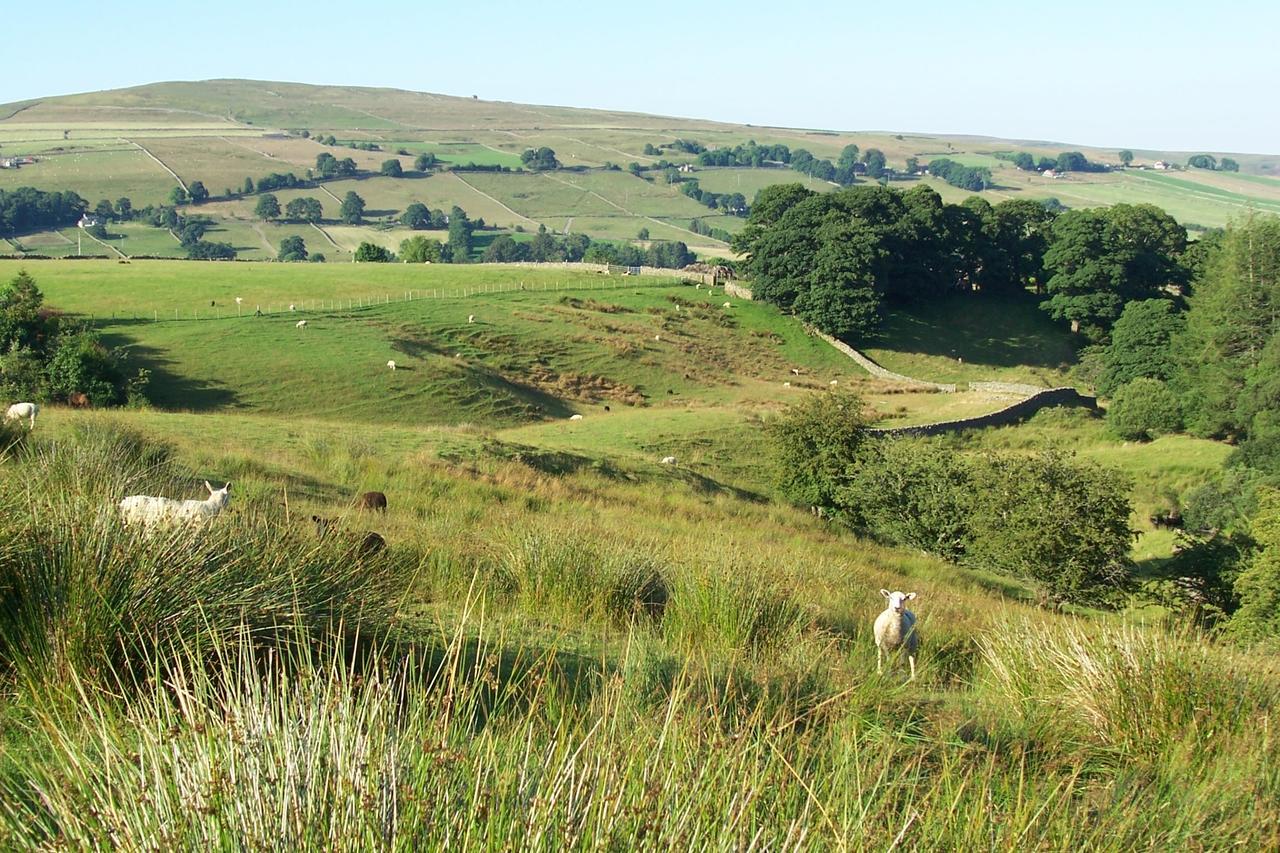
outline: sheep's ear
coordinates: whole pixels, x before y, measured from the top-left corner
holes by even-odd
[[[204,481],[204,484],[211,495],[215,491],[208,481]]]
[[[888,598],[890,597],[890,593],[888,590],[881,588],[880,593],[883,597]]]
[[[318,523],[321,519],[318,515],[311,515],[311,520]]]
[[[917,593],[912,592],[905,595],[905,600],[912,600],[917,597]]]

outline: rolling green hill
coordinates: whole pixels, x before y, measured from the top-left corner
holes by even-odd
[[[996,154],[1026,150],[1039,158],[1078,148],[1094,161],[1117,164],[1117,150],[992,138],[755,127],[612,111],[526,105],[394,90],[237,80],[158,84],[0,105],[0,157],[32,155],[36,163],[0,171],[0,190],[32,185],[45,190],[74,190],[92,203],[127,195],[136,207],[164,202],[178,182],[202,181],[214,198],[189,210],[223,220],[223,230],[209,238],[233,244],[244,258],[271,258],[283,236],[300,235],[314,248],[343,259],[365,238],[393,247],[408,234],[393,219],[413,201],[448,210],[455,204],[490,225],[631,240],[645,227],[652,239],[683,240],[704,257],[729,254],[725,241],[692,233],[691,221],[732,233],[742,221],[696,203],[659,179],[647,180],[605,166],[652,165],[658,158],[643,151],[686,137],[712,149],[744,143],[783,144],[833,160],[847,143],[884,151],[890,167],[901,170],[908,157],[926,163],[939,156],[991,169],[996,185],[983,194],[990,198],[1056,198],[1068,207],[1154,202],[1191,227],[1215,227],[1250,210],[1280,211],[1280,156],[1227,152],[1240,163],[1240,174],[1189,169],[1173,174],[1136,169],[1047,177],[1018,170]],[[353,189],[367,200],[371,223],[388,230],[355,235],[321,234],[307,227],[254,223],[254,196],[237,197],[246,179],[290,170],[302,178],[324,151],[353,159],[364,173],[359,180],[334,181],[304,192],[320,199],[332,224],[340,196]],[[832,186],[783,168],[699,168],[690,176],[715,193],[741,192],[750,200],[760,187],[798,179],[818,189]],[[522,150],[550,146],[569,171],[538,175],[450,171],[466,165],[518,167]],[[177,241],[112,228],[110,243],[125,254],[183,255]],[[62,235],[48,233],[3,236],[13,251],[60,256],[73,252]],[[398,158],[406,169],[423,152],[435,153],[444,166],[430,177],[373,178],[385,159]],[[1192,152],[1135,151],[1139,165],[1164,160],[1182,164]],[[950,201],[968,194],[936,179],[917,177],[898,186],[925,179]],[[675,164],[695,159],[679,151],[666,149],[661,156]],[[332,148],[317,141],[332,134],[339,144]],[[355,144],[378,146],[376,151],[346,147]]]

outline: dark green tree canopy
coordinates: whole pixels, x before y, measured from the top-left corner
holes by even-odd
[[[273,220],[277,218],[281,215],[281,210],[278,199],[274,194],[266,193],[259,197],[255,207],[255,215],[259,218],[265,220]]]
[[[284,238],[281,242],[278,254],[278,260],[285,262],[307,261],[308,257],[308,252],[302,237],[295,235]]]
[[[353,191],[348,191],[345,195],[339,210],[339,214],[342,221],[347,224],[360,224],[363,220],[363,216],[365,208],[365,200]]]

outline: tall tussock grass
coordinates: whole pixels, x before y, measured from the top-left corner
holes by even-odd
[[[212,642],[244,634],[266,643],[302,625],[312,627],[318,638],[360,625],[386,630],[404,593],[403,567],[393,559],[360,560],[349,548],[299,537],[286,527],[228,513],[204,528],[174,527],[147,533],[122,526],[115,506],[122,496],[136,492],[172,495],[190,493],[192,480],[175,468],[166,450],[126,430],[105,423],[58,442],[33,445],[0,474],[0,669],[16,673],[29,687],[64,685],[72,674],[102,682],[129,676],[158,652],[199,638]]]
[[[207,528],[140,535],[119,525],[114,504],[127,493],[197,497],[204,474],[111,420],[50,442],[38,434],[0,465],[0,849],[803,849],[1273,849],[1280,845],[1280,763],[1275,737],[1279,675],[1266,659],[1219,648],[1196,636],[1006,606],[927,559],[842,540],[783,510],[673,488],[661,493],[582,471],[553,480],[500,467],[463,475],[432,468],[394,472],[395,507],[376,521],[391,547],[365,559],[341,536],[319,539],[270,495],[274,482],[258,475],[253,506],[236,503]],[[902,667],[877,676],[870,628],[882,586],[920,590],[921,675],[908,684]],[[346,516],[344,533],[375,523],[371,517]],[[341,491],[319,473],[316,494]]]

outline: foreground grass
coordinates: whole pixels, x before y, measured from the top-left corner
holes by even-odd
[[[629,459],[565,469],[540,452],[508,459],[466,431],[442,431],[433,449],[354,447],[352,442],[221,449],[192,433],[168,451],[136,436],[113,418],[79,417],[0,464],[0,838],[5,846],[416,848],[455,845],[527,849],[629,847],[1153,849],[1186,846],[1267,848],[1280,842],[1276,742],[1262,733],[1276,724],[1279,675],[1267,661],[1154,627],[1058,617],[1000,599],[983,579],[928,559],[843,538],[808,516]],[[107,509],[122,490],[185,494],[198,478],[235,479],[235,511],[202,535],[140,539],[120,529]],[[918,590],[924,651],[920,679],[904,685],[901,671],[876,676],[869,627],[883,586]],[[351,534],[376,526],[391,548],[361,563],[341,539],[316,541],[297,518],[343,511],[352,489],[376,482],[392,499],[386,518],[344,517]]]

